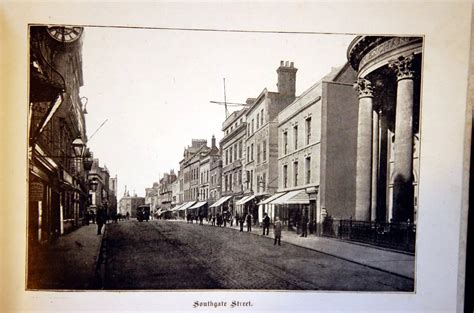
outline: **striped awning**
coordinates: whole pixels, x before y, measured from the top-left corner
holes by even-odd
[[[225,202],[229,200],[232,196],[224,196],[226,197],[221,197],[220,199],[210,206],[211,207],[216,207],[223,204]]]
[[[184,205],[182,206],[177,210],[181,211],[185,210],[192,206],[195,202],[196,201],[190,201],[192,202],[188,202]]]
[[[194,209],[199,208],[203,206],[208,202],[206,201],[201,201],[203,202],[198,202],[188,209]]]
[[[295,190],[289,192],[282,196],[270,202],[272,204],[309,204],[309,197],[305,190]]]
[[[280,192],[282,193],[277,193],[268,198],[264,200],[257,204],[260,205],[267,204],[272,201],[284,195],[286,193],[284,192]]]

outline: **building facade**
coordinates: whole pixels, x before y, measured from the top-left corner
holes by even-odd
[[[274,194],[278,187],[278,134],[277,115],[295,99],[296,77],[297,70],[294,66],[293,62],[281,62],[277,70],[278,78],[278,92],[270,92],[265,88],[245,112],[246,127],[245,152],[246,150],[244,167],[245,171],[244,188],[244,194],[248,196],[245,201],[240,201],[241,209],[241,214],[245,214],[245,212],[250,210],[254,218],[254,221],[261,220],[262,216],[258,214],[257,203],[265,197]]]
[[[79,96],[80,87],[83,86],[82,65],[82,51],[83,29],[79,27],[60,27],[30,26],[30,33],[29,135],[29,175],[28,179],[29,189],[28,234],[29,244],[45,242],[81,225],[87,205],[87,194],[88,188],[86,171],[83,165],[82,155],[76,155],[74,144],[78,140],[84,144],[87,142],[84,107]]]
[[[358,36],[350,44],[347,54],[350,64],[357,72],[357,84],[359,100],[359,121],[357,149],[356,212],[355,216],[357,220],[370,221],[416,222],[418,196],[420,138],[420,110],[421,76],[423,37],[402,37]]]
[[[327,215],[342,219],[354,216],[355,196],[355,153],[357,130],[357,100],[353,87],[356,75],[348,63],[343,66],[335,69],[300,95],[293,103],[279,113],[278,118],[278,149],[279,153],[278,162],[279,177],[278,182],[278,192],[279,196],[265,205],[271,215],[280,217],[289,228],[295,229],[305,215],[315,231]]]
[[[138,206],[146,204],[145,203],[145,197],[139,197],[135,194],[134,193],[132,197],[126,189],[123,196],[120,200],[119,203],[119,213],[121,213],[124,217],[128,213],[130,217],[135,218],[136,218],[136,214]]]
[[[243,177],[244,172],[243,163],[245,156],[245,143],[247,123],[246,124],[245,117],[246,109],[242,109],[232,113],[224,122],[222,128],[224,135],[220,142],[220,145],[222,153],[222,192],[221,196],[231,196],[226,204],[227,210],[233,214],[234,214],[236,207],[236,202],[242,198],[244,194]]]

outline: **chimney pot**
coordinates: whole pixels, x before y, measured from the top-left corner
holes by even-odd
[[[280,62],[280,66],[284,66],[284,61],[282,59]]]
[[[285,66],[288,67],[289,67],[289,61],[286,61]]]
[[[290,65],[291,68],[295,67],[294,66],[294,62],[291,62]]]

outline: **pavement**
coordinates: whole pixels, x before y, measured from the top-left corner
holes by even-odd
[[[38,251],[29,264],[28,279],[28,289],[96,289],[99,285],[97,271],[103,235],[97,235],[97,224],[84,225],[76,230],[59,238],[56,242]],[[358,264],[414,280],[415,256],[410,254],[372,246],[330,238],[308,235],[308,237],[301,237],[294,232],[283,229],[281,243],[288,243],[316,251]],[[262,236],[262,228],[253,226],[252,234],[256,236]],[[226,226],[239,232],[239,226]],[[273,240],[272,229],[267,237],[269,240]],[[206,226],[213,227],[206,222]],[[177,222],[185,222],[183,219]]]
[[[102,235],[97,235],[97,224],[85,225],[65,235],[58,238],[56,242],[41,247],[35,251],[28,266],[28,289],[95,289],[98,285],[96,271],[97,262],[98,262],[103,235],[105,231],[105,226],[102,230]]]
[[[333,238],[323,237],[312,235],[308,235],[308,237],[301,237],[293,231],[283,230],[281,241],[316,251],[372,268],[380,270],[414,280],[415,272],[415,256],[411,254],[407,253],[360,243],[345,241]],[[258,226],[252,226],[252,234],[262,236],[262,228]],[[270,226],[270,231],[267,237],[273,240],[273,232]],[[239,226],[235,225],[231,226],[226,226],[239,231]],[[246,225],[244,225],[244,232],[246,232]],[[206,221],[204,225],[210,225]]]

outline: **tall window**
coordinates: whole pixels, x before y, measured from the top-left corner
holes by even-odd
[[[236,142],[234,145],[234,161],[237,161],[238,157],[237,158],[238,152],[238,145]]]
[[[294,162],[293,164],[294,178],[294,185],[295,187],[298,186],[298,162]]]
[[[308,156],[305,160],[306,176],[305,183],[307,184],[311,183],[311,158],[309,157]]]
[[[262,144],[263,150],[263,161],[266,161],[267,148],[267,144],[265,139]]]
[[[242,141],[239,141],[239,159],[242,159]]]
[[[307,117],[305,121],[306,135],[306,144],[308,145],[310,143],[311,137],[311,117]]]
[[[250,162],[250,148],[248,145],[247,150],[247,162]]]
[[[264,172],[262,178],[262,191],[265,191],[266,187],[266,172]]]
[[[251,169],[250,180],[251,189],[253,189],[254,174],[254,171],[252,170]]]
[[[260,163],[261,155],[261,148],[259,143],[257,146],[257,163]]]
[[[288,187],[288,167],[289,166],[285,165],[283,167],[283,175],[282,173],[283,181],[283,187],[286,188]]]
[[[233,189],[233,185],[232,174],[229,174],[229,186],[230,184],[229,188],[231,192]]]
[[[265,110],[261,109],[260,116],[260,122],[261,126],[263,126],[264,120],[264,111]]]
[[[225,165],[229,164],[228,163],[228,151],[226,148],[225,155]]]
[[[258,130],[259,127],[260,115],[261,114],[257,113],[256,122],[256,129]]]
[[[253,135],[254,131],[254,119],[252,119],[251,124],[251,132]]]
[[[229,158],[229,162],[231,163],[234,161],[232,160],[233,154],[233,147],[230,147]]]
[[[254,161],[254,145],[252,142],[251,147],[251,160]]]
[[[285,131],[283,134],[283,150],[285,156],[288,152],[288,133]]]
[[[296,124],[293,128],[294,142],[294,149],[297,150],[298,148],[298,127]]]
[[[238,177],[239,181],[238,182],[240,186],[242,183],[242,172],[240,169],[239,172]]]

